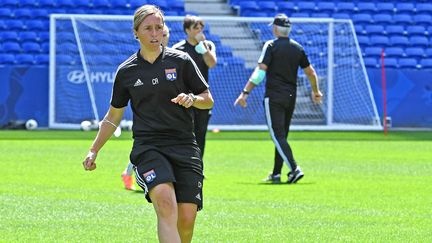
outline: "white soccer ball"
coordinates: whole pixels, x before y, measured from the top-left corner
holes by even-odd
[[[29,130],[33,130],[37,128],[38,126],[38,125],[37,121],[33,119],[29,119],[25,124],[26,129]]]
[[[92,126],[92,123],[90,121],[86,120],[84,121],[82,121],[81,124],[81,129],[84,131],[90,131]]]
[[[133,125],[133,121],[132,120],[128,120],[127,123],[127,128],[130,132],[132,129]]]

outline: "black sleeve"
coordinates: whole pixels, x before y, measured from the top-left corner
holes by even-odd
[[[303,48],[301,51],[301,55],[300,66],[302,69],[307,67],[311,64],[310,63],[306,54]]]
[[[130,98],[130,95],[126,87],[123,85],[122,80],[122,76],[120,70],[118,70],[116,74],[115,79],[113,86],[111,100],[110,104],[114,107],[117,108],[121,108],[127,106]]]
[[[188,54],[185,60],[183,76],[183,79],[186,86],[191,92],[195,94],[199,94],[206,90],[209,87],[206,81],[195,63],[189,55]]]

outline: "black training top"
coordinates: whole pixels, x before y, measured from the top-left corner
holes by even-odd
[[[266,74],[267,81],[266,82],[266,97],[285,99],[287,93],[295,92],[297,84],[297,75],[299,67],[304,68],[308,67],[310,64],[307,55],[306,55],[303,47],[295,41],[287,37],[280,37],[276,39],[267,41],[264,45],[260,58],[259,57],[258,63],[266,64],[268,68]]]
[[[155,145],[188,144],[196,141],[193,132],[193,122],[190,110],[178,104],[173,103],[171,100],[181,93],[190,93],[199,94],[208,89],[208,85],[204,79],[193,61],[187,53],[169,48],[164,48],[162,52],[153,64],[148,62],[142,58],[139,51],[131,56],[126,61],[119,65],[114,82],[111,101],[111,105],[116,108],[126,107],[130,99],[133,113],[133,138],[142,140],[146,143]]]
[[[208,72],[209,68],[204,61],[203,55],[195,51],[195,46],[191,45],[188,41],[184,40],[181,41],[173,45],[172,48],[180,50],[186,52],[190,55],[197,65],[199,69],[203,75],[206,81],[208,82]],[[208,40],[205,40],[205,42],[209,48],[211,52],[215,52],[215,47],[214,43]]]

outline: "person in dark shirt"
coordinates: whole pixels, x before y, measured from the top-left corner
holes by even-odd
[[[175,44],[171,47],[186,52],[190,55],[197,65],[204,77],[204,79],[208,81],[208,77],[209,69],[215,66],[217,62],[215,45],[211,40],[207,40],[203,32],[204,26],[204,21],[196,16],[188,15],[184,18],[183,25],[183,29],[188,38]],[[194,130],[198,145],[201,151],[201,157],[204,157],[205,141],[208,125],[211,114],[211,110],[197,109],[193,108],[194,116]]]
[[[311,83],[312,91],[312,99],[314,103],[321,103],[322,98],[322,94],[319,88],[318,79],[316,72],[310,63],[304,49],[299,43],[288,37],[291,29],[291,23],[285,14],[277,14],[272,22],[273,33],[276,39],[267,41],[264,45],[261,55],[258,61],[258,65],[250,77],[243,90],[235,101],[234,105],[240,104],[243,108],[247,106],[247,98],[252,89],[266,78],[265,95],[264,103],[267,123],[271,137],[275,145],[275,155],[273,172],[263,180],[274,183],[280,183],[282,166],[285,160],[290,170],[288,174],[288,183],[295,183],[305,175],[295,161],[292,150],[287,141],[290,125],[296,102],[297,75],[299,66],[301,67]]]
[[[126,190],[130,190],[134,191],[135,189],[133,174],[134,168],[133,164],[129,161],[127,165],[123,171],[121,175],[121,178],[124,185],[124,187]],[[161,45],[166,47],[168,45],[170,33],[169,34],[169,29],[165,23],[163,31],[163,36],[162,40]]]
[[[153,204],[157,217],[158,238],[160,242],[191,242],[197,211],[201,210],[203,197],[202,193],[203,183],[203,177],[200,154],[193,131],[193,119],[190,108],[209,109],[213,106],[213,100],[207,84],[193,61],[187,53],[161,46],[164,24],[164,16],[160,9],[153,5],[144,5],[136,10],[134,15],[133,30],[136,37],[140,43],[140,50],[131,56],[118,67],[113,86],[110,108],[101,123],[100,129],[83,163],[85,170],[93,170],[97,167],[95,161],[98,153],[119,124],[129,100],[133,111],[133,146],[130,156],[130,161],[134,164],[137,183],[143,188],[147,200]]]

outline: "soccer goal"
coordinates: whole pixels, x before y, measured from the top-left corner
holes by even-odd
[[[49,128],[70,129],[79,129],[80,122],[84,120],[100,120],[108,109],[116,67],[138,49],[140,44],[133,38],[132,23],[132,16],[95,15],[77,15],[55,14],[51,16],[50,41],[50,101]],[[325,18],[291,18],[292,26],[290,37],[303,45],[310,60],[318,74],[321,89],[324,94],[323,105],[313,105],[310,99],[311,89],[308,80],[301,70],[299,73],[297,102],[291,129],[312,130],[373,130],[382,129],[381,124],[352,22],[348,20],[340,20]],[[206,37],[215,43],[218,62],[216,66],[210,70],[209,83],[215,102],[209,127],[224,130],[267,130],[263,105],[264,83],[254,89],[248,100],[248,108],[233,107],[234,102],[257,63],[264,42],[273,38],[271,29],[268,25],[273,18],[220,17],[204,16]],[[185,38],[182,25],[183,17],[169,17],[165,19],[170,31],[170,46]],[[128,108],[124,119],[132,121],[132,111]]]

